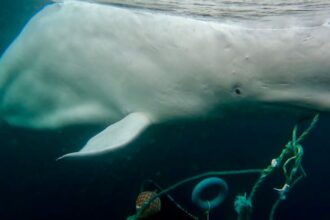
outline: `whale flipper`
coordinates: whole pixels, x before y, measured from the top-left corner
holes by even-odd
[[[128,115],[121,120],[109,126],[104,130],[89,140],[85,146],[79,151],[63,155],[58,160],[65,158],[91,156],[100,155],[126,145],[133,140],[147,127],[151,124],[150,118],[146,116],[146,114],[139,112],[135,112]]]

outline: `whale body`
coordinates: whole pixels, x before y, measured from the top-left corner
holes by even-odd
[[[249,27],[174,15],[158,12],[76,1],[66,1],[48,5],[32,18],[2,56],[0,62],[0,108],[1,118],[12,125],[33,128],[57,128],[74,124],[89,123],[97,123],[108,124],[107,128],[89,140],[80,151],[67,154],[60,158],[89,156],[103,154],[127,145],[150,125],[178,119],[205,117],[215,117],[222,118],[229,114],[246,111],[248,106],[257,109],[261,106],[279,106],[297,111],[301,109],[318,112],[329,112],[330,106],[330,25],[326,22],[314,27],[266,28],[258,29]]]

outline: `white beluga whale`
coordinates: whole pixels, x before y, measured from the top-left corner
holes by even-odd
[[[150,125],[178,119],[188,119],[214,117],[223,118],[228,115],[255,109],[256,113],[261,106],[269,106],[268,111],[284,108],[294,111],[330,112],[330,26],[328,22],[312,27],[294,27],[278,29],[270,28],[253,28],[242,25],[229,24],[130,8],[122,8],[102,4],[74,1],[66,1],[48,5],[32,18],[19,35],[0,58],[0,117],[11,125],[32,128],[58,128],[74,124],[91,123],[107,124],[107,128],[89,140],[80,151],[66,154],[62,158],[90,156],[104,154],[126,145],[137,137]]]

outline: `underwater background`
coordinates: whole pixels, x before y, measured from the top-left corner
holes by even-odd
[[[5,220],[20,219],[123,219],[135,213],[135,200],[145,180],[151,179],[161,186],[166,187],[190,176],[209,171],[235,170],[255,168],[266,168],[272,159],[277,157],[291,136],[291,131],[297,120],[281,114],[275,118],[261,119],[238,118],[234,120],[216,121],[180,122],[151,127],[146,132],[127,148],[121,149],[108,156],[72,161],[56,161],[57,156],[80,149],[88,139],[104,128],[96,125],[74,126],[59,130],[30,130],[11,127],[1,123],[0,134],[0,218]],[[321,115],[319,123],[303,143],[304,151],[303,165],[308,176],[297,184],[277,210],[275,219],[287,220],[302,219],[330,219],[330,138],[329,116]],[[309,19],[317,14],[319,19],[330,18],[328,1],[298,1],[294,5],[281,1],[275,1],[282,10],[275,10],[269,0],[267,5],[253,4],[253,1],[221,1],[158,1],[154,4],[149,1],[126,1],[111,1],[123,7],[139,7],[186,14],[184,16],[200,16],[204,19],[222,19],[247,22],[251,19],[260,21],[261,26],[267,19],[263,14],[287,13],[298,21],[305,21],[309,26],[317,21]],[[0,0],[0,53],[1,55],[29,19],[49,1],[43,0],[6,1]],[[258,176],[254,174],[239,175],[223,177],[229,187],[229,195],[221,205],[210,212],[210,219],[236,219],[234,208],[234,199],[239,194],[249,193]],[[269,177],[257,192],[252,219],[268,219],[270,209],[279,194],[272,188],[280,188],[284,182],[283,174],[279,170]],[[195,215],[202,216],[202,211],[191,203],[191,192],[197,181],[192,181],[170,192],[177,202]],[[161,212],[148,219],[191,219],[171,202],[168,198],[163,197]]]

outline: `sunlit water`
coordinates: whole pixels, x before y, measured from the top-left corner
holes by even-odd
[[[327,21],[330,17],[330,0],[324,0],[266,0],[262,1],[252,0],[235,0],[233,1],[223,0],[160,0],[156,1],[152,0],[94,0],[96,2],[119,5],[125,7],[132,7],[144,9],[148,9],[183,15],[192,16],[203,19],[214,19],[219,21],[234,22],[244,22],[253,20],[255,25],[270,25],[265,21],[270,21],[277,26],[285,26],[298,25],[310,26],[319,25]],[[85,0],[91,2],[93,0]]]

